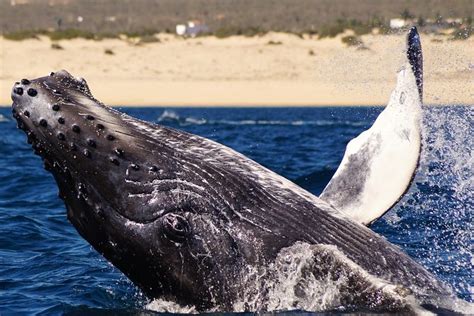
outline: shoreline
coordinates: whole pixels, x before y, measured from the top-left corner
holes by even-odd
[[[46,37],[19,41],[11,41],[0,37],[0,106],[10,105],[10,90],[14,82],[22,78],[36,78],[65,68],[72,74],[86,79],[94,97],[105,104],[112,106],[201,107],[222,107],[357,106],[385,106],[396,83],[396,74],[402,64],[405,41],[405,35],[378,35],[372,34],[360,36],[364,47],[348,47],[340,39],[348,34],[326,39],[304,38],[284,33],[269,33],[263,36],[250,37],[234,36],[228,38],[202,37],[183,39],[167,34],[156,34],[157,41],[140,45],[123,39],[106,39],[99,41],[80,39],[53,41]],[[449,41],[441,35],[423,35],[422,40],[424,59],[424,100],[426,104],[440,105],[449,104],[474,105],[474,59],[474,37],[461,41]]]

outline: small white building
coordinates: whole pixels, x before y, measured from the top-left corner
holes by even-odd
[[[447,23],[454,24],[460,24],[464,21],[460,18],[448,18],[445,20]]]
[[[188,21],[187,24],[180,24],[176,25],[176,34],[182,36],[196,37],[198,35],[202,33],[205,33],[209,31],[209,28],[203,23],[199,21],[193,20],[195,21]]]
[[[180,36],[185,36],[186,32],[186,25],[184,24],[180,24],[176,25],[176,34]]]
[[[10,0],[10,5],[13,6],[20,5],[24,5],[29,4],[30,1],[28,0]]]
[[[403,19],[395,18],[390,20],[390,28],[395,29],[402,28],[406,26],[408,22]]]

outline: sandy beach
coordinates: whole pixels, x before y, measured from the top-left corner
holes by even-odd
[[[270,33],[263,36],[251,37],[235,36],[223,39],[212,37],[200,37],[192,39],[183,39],[167,34],[157,34],[158,42],[139,44],[129,39],[109,39],[98,41],[78,39],[55,42],[62,49],[53,49],[51,40],[46,37],[21,41],[11,41],[0,37],[0,105],[11,104],[10,90],[14,82],[22,78],[35,78],[60,69],[66,69],[74,75],[85,78],[96,98],[109,105],[122,106],[289,106],[385,105],[395,84],[396,73],[402,63],[405,35],[366,35],[361,37],[365,48],[347,47],[341,40],[341,36],[330,39],[320,39],[308,36],[301,38],[292,34]],[[474,37],[461,41],[449,41],[446,36],[422,35],[425,75],[425,104],[474,104]]]

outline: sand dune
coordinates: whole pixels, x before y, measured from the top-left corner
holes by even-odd
[[[0,38],[0,104],[10,105],[10,89],[14,82],[22,78],[32,78],[45,75],[52,71],[66,69],[74,75],[84,77],[97,98],[109,105],[184,105],[188,106],[211,105],[233,106],[294,105],[372,105],[385,104],[394,85],[396,72],[401,64],[405,39],[404,35],[365,35],[362,39],[367,49],[348,48],[339,38],[319,40],[308,36],[303,39],[289,34],[272,33],[259,37],[233,37],[222,39],[203,37],[187,40],[164,34],[158,35],[160,42],[137,45],[132,41],[121,39],[95,41],[80,39],[56,42],[64,49],[52,49],[50,39],[42,36],[39,40],[11,41]],[[444,36],[422,35],[425,63],[425,102],[429,104],[474,104],[474,37],[464,41],[448,41]],[[114,54],[105,54],[108,49]]]

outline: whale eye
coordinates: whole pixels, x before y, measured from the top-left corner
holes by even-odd
[[[190,233],[191,230],[188,222],[186,218],[182,216],[171,213],[167,213],[169,214],[164,215],[163,221],[164,229],[164,233],[167,238],[175,242],[182,243]]]

